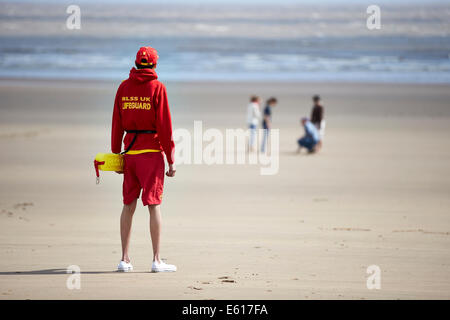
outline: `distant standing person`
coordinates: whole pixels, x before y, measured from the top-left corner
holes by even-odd
[[[274,97],[272,97],[267,100],[265,110],[264,108],[262,126],[264,130],[263,138],[261,148],[261,152],[265,153],[266,146],[268,142],[269,131],[270,131],[272,124],[272,108],[276,106],[277,104],[277,99]]]
[[[249,143],[249,151],[256,151],[255,143],[256,137],[256,130],[261,117],[260,104],[260,98],[257,96],[252,96],[250,99],[250,104],[248,105],[247,114],[247,121],[250,132]]]
[[[324,134],[325,130],[324,109],[320,101],[321,99],[319,95],[314,95],[312,99],[313,101],[313,106],[311,114],[311,121],[315,126],[319,132],[321,139],[318,146],[321,147],[322,145],[322,141]]]
[[[301,138],[298,141],[298,153],[300,152],[302,147],[306,148],[307,149],[309,153],[313,153],[317,151],[317,146],[320,141],[320,136],[319,132],[316,127],[307,117],[301,119],[301,123],[303,126],[305,131],[305,135]]]

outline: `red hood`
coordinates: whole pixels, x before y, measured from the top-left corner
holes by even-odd
[[[143,82],[154,80],[158,78],[157,74],[156,74],[155,70],[151,69],[136,69],[134,66],[130,71],[129,78],[136,81]]]

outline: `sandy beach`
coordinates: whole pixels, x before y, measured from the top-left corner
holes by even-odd
[[[114,273],[120,257],[119,218],[122,204],[120,175],[103,171],[101,184],[96,186],[93,160],[96,152],[110,152],[110,126],[112,106],[118,82],[1,80],[0,85],[0,248],[0,299],[450,299],[450,293],[450,139],[450,87],[446,85],[295,83],[201,83],[167,83],[174,127],[192,130],[194,120],[203,120],[203,126],[221,129],[245,127],[246,104],[251,93],[265,98],[274,95],[280,100],[273,117],[274,128],[280,128],[280,167],[277,175],[261,176],[256,165],[178,165],[176,178],[166,178],[163,206],[162,258],[178,266],[178,272],[170,274],[150,274],[151,254],[147,209],[139,203],[134,220],[130,255],[136,271],[129,273]],[[295,154],[296,140],[302,133],[298,119],[310,113],[310,97],[317,92],[323,96],[327,126],[323,150],[317,155]],[[81,268],[81,290],[68,290],[66,268],[74,264]],[[381,270],[381,290],[368,290],[366,268],[377,264]]]

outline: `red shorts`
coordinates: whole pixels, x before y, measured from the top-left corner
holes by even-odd
[[[160,204],[162,200],[165,166],[162,152],[150,152],[134,155],[124,155],[124,170],[123,193],[123,204],[129,204],[139,197],[142,188],[142,201],[144,206],[156,204]]]

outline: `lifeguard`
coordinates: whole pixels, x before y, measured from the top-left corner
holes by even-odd
[[[155,70],[157,63],[158,55],[156,50],[150,47],[141,47],[136,56],[135,67],[132,68],[128,79],[122,82],[117,91],[114,106],[112,123],[111,148],[113,153],[121,153],[123,136],[126,132],[124,143],[125,147],[123,172],[117,172],[124,174],[123,187],[123,208],[120,221],[120,227],[122,247],[122,257],[118,267],[118,271],[129,271],[133,269],[128,253],[133,215],[136,209],[137,199],[141,196],[143,205],[148,207],[150,215],[150,231],[153,249],[153,255],[152,272],[171,272],[176,271],[176,266],[164,263],[160,258],[160,242],[161,220],[160,206],[163,194],[164,176],[165,167],[163,154],[165,154],[169,168],[165,175],[175,177],[174,156],[174,144],[172,136],[172,124],[165,86],[158,80]]]

